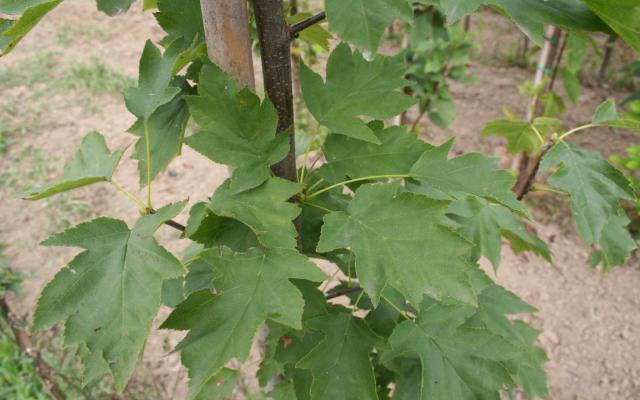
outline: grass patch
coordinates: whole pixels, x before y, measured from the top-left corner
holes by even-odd
[[[48,52],[35,55],[14,65],[8,65],[0,63],[0,90],[20,86],[31,86],[37,83],[46,82],[50,82],[55,76],[56,68],[58,64],[57,54],[52,52]]]
[[[69,24],[65,24],[55,33],[55,39],[58,44],[65,46],[73,43],[76,39],[80,39],[85,42],[93,39],[96,40],[104,40],[108,39],[110,35],[107,31],[91,26],[85,25]]]
[[[127,88],[134,85],[134,79],[130,77],[113,70],[101,61],[95,58],[86,64],[80,63],[72,64],[65,73],[61,81],[61,85],[64,89],[81,90],[88,90],[94,95],[98,95],[107,93],[112,94],[119,94]]]

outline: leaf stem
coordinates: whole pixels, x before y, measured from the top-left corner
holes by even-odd
[[[362,290],[359,294],[354,304],[354,308],[352,310],[352,315],[358,308],[359,303],[362,298],[364,294],[364,290]]]
[[[308,191],[312,191],[314,189],[323,182],[325,181],[323,180],[325,179],[321,178],[311,186],[308,189]]]
[[[556,189],[549,186],[544,185],[540,184],[534,184],[532,187],[532,191],[537,191],[553,193],[562,195],[570,198],[570,194],[568,192]]]
[[[386,302],[397,312],[403,317],[407,320],[411,320],[411,318],[403,311],[398,307],[390,300],[385,296],[381,294],[381,298]]]
[[[537,136],[539,140],[541,145],[543,146],[545,145],[545,141],[538,129],[536,128],[534,124],[531,124],[531,127],[534,132]]]
[[[138,205],[142,210],[147,211],[148,209],[147,205],[140,199],[136,196],[127,190],[125,187],[114,181],[108,181],[109,185],[110,184],[119,191]]]
[[[151,161],[150,136],[150,132],[148,123],[148,119],[145,118],[143,122],[145,135],[146,158],[147,174],[147,208],[152,210],[151,193],[151,178],[152,174]]]
[[[324,207],[313,203],[307,202],[302,202],[302,204],[308,205],[310,206],[326,212],[329,213],[335,212],[335,211]]]
[[[344,181],[327,187],[310,194],[305,198],[308,200],[312,199],[324,193],[332,190],[352,183],[370,180],[380,179],[401,178],[407,178],[411,175],[407,174],[398,174],[394,175],[382,175],[363,177]]]
[[[587,124],[573,129],[565,133],[558,138],[558,141],[562,141],[569,136],[575,133],[580,131],[598,126],[598,124],[593,124],[592,122],[591,124]]]

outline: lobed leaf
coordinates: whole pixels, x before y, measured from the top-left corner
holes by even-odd
[[[512,154],[517,154],[523,152],[529,152],[535,154],[539,153],[545,143],[540,140],[539,133],[543,140],[547,139],[554,131],[563,124],[559,119],[542,117],[536,119],[533,123],[523,120],[518,120],[504,119],[489,121],[481,132],[481,136],[495,135],[504,137],[507,141],[507,151]]]
[[[598,245],[603,255],[602,260],[605,270],[622,264],[629,255],[630,251],[638,247],[625,227],[629,222],[620,206],[619,199],[634,200],[635,195],[626,177],[602,158],[598,152],[578,148],[560,141],[547,154],[540,165],[542,170],[554,169],[555,171],[549,178],[550,184],[569,193],[571,197],[571,205],[579,234],[587,245]]]
[[[214,64],[206,64],[201,70],[198,96],[190,96],[186,98],[190,111],[202,130],[186,139],[185,143],[213,161],[230,165],[235,168],[229,183],[229,188],[232,192],[237,193],[257,187],[271,176],[270,166],[282,160],[288,153],[290,147],[287,134],[276,135],[278,119],[277,113],[271,102],[267,98],[263,102],[247,88],[239,89],[231,77]]]
[[[324,339],[296,364],[297,368],[311,370],[313,379],[310,389],[310,395],[312,400],[348,400],[352,399],[377,400],[375,380],[372,363],[369,354],[375,346],[383,346],[383,341],[366,324],[363,320],[347,313],[336,313],[318,317],[308,322],[309,329],[319,331],[324,334]]]
[[[34,317],[33,331],[39,331],[65,319],[65,345],[79,344],[85,345],[93,357],[101,357],[108,365],[113,374],[118,391],[124,388],[142,352],[154,318],[160,305],[162,285],[165,280],[180,276],[183,272],[182,264],[154,240],[153,235],[159,226],[179,213],[187,203],[183,202],[163,207],[154,214],[143,216],[131,230],[123,221],[105,218],[100,218],[77,226],[53,236],[44,242],[45,245],[56,246],[83,247],[85,251],[78,255],[49,282],[42,292]]]
[[[225,181],[216,191],[211,198],[208,206],[216,214],[222,217],[232,218],[243,223],[253,231],[262,245],[271,248],[283,248],[294,249],[296,245],[296,231],[292,221],[300,214],[300,208],[287,201],[300,191],[300,185],[280,178],[270,178],[259,187],[240,193],[235,193],[231,189],[229,180]]]
[[[498,169],[498,160],[486,157],[477,153],[468,153],[452,159],[446,158],[454,141],[450,140],[446,143],[425,152],[412,168],[410,175],[423,187],[413,187],[411,190],[420,192],[426,190],[431,192],[435,191],[448,198],[456,198],[461,195],[466,195],[470,194],[496,202],[516,211],[524,213],[524,209],[511,190],[515,183],[515,178],[506,171]]]
[[[601,18],[628,44],[638,52],[640,52],[640,4],[634,0],[617,0],[614,7],[610,2],[603,0],[583,0],[590,9]]]
[[[123,149],[111,153],[106,144],[104,136],[97,132],[93,132],[84,137],[80,147],[71,160],[66,164],[60,177],[52,183],[41,187],[30,189],[21,196],[27,200],[37,200],[48,197],[62,192],[71,190],[99,182],[110,181],[113,174],[125,150]]]
[[[348,178],[353,179],[371,176],[408,174],[411,168],[424,152],[433,147],[421,140],[415,135],[407,133],[403,127],[393,126],[385,129],[383,123],[379,121],[375,121],[368,124],[381,144],[368,143],[342,135],[329,135],[324,145],[324,152],[327,163],[322,166],[319,171],[320,176],[330,182],[339,182]]]
[[[46,14],[58,6],[63,0],[43,0],[11,1],[5,0],[0,2],[0,13],[11,15],[21,14],[17,20],[11,19],[0,18],[0,57],[9,53],[40,21]]]
[[[125,91],[125,102],[127,107],[130,112],[143,121],[147,121],[156,110],[161,106],[169,102],[180,92],[180,88],[171,86],[173,74],[172,73],[174,65],[181,50],[182,44],[175,41],[162,55],[158,48],[149,40],[147,40],[140,61],[138,86],[134,88],[130,88]]]
[[[396,20],[401,20],[410,24],[413,18],[413,9],[407,0],[353,0],[349,1],[337,0],[325,0],[325,6],[330,30],[338,34],[342,39],[354,44],[360,49],[374,53],[376,52],[383,35],[384,30]]]
[[[469,266],[462,257],[471,248],[471,244],[441,224],[449,203],[406,192],[398,194],[398,184],[368,184],[358,189],[346,212],[333,212],[326,216],[317,250],[321,253],[341,248],[350,248],[356,256],[355,265],[361,285],[376,307],[379,302],[382,292],[387,285],[397,290],[415,306],[419,305],[424,294],[428,292],[438,297],[452,297],[468,303],[475,303],[476,299],[469,283],[467,273]]]
[[[414,102],[413,98],[397,90],[407,85],[407,81],[403,80],[404,66],[398,60],[387,57],[379,56],[368,62],[358,51],[352,52],[347,44],[341,43],[332,52],[328,60],[326,82],[306,65],[301,64],[300,77],[303,97],[309,110],[317,121],[330,129],[334,133],[373,143],[381,144],[371,128],[359,118],[365,116],[378,119],[388,119],[408,109]]]
[[[203,252],[200,256],[221,274],[215,281],[217,295],[203,289],[193,294],[180,304],[163,324],[162,329],[190,330],[187,335],[177,348],[181,353],[182,361],[189,371],[189,398],[193,399],[200,393],[207,380],[217,373],[231,358],[247,359],[256,331],[267,319],[300,330],[304,302],[299,290],[291,283],[290,279],[303,279],[319,282],[325,279],[324,274],[305,257],[293,250],[272,249],[265,252],[255,249],[245,254],[234,253],[227,249],[220,252],[216,249]]]
[[[551,260],[551,254],[546,244],[537,237],[529,233],[520,219],[506,207],[482,199],[474,196],[468,196],[452,203],[448,211],[451,218],[461,225],[457,231],[462,237],[477,245],[471,253],[471,259],[476,260],[481,254],[488,258],[497,272],[501,257],[501,237],[505,237],[509,241],[514,252],[530,251],[539,255],[549,261]]]

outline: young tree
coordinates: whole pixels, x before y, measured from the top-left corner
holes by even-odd
[[[475,153],[449,158],[452,141],[437,147],[424,142],[401,127],[383,123],[411,107],[415,101],[403,92],[405,67],[401,60],[376,54],[386,27],[398,19],[411,24],[415,13],[409,0],[325,0],[325,11],[289,27],[281,0],[253,0],[251,4],[259,39],[266,97],[262,99],[252,92],[250,56],[246,50],[247,19],[243,21],[244,1],[146,0],[166,34],[159,47],[148,40],[142,53],[138,85],[125,91],[126,108],[138,119],[129,131],[137,138],[132,157],[138,161],[141,184],[147,187],[147,200],[140,200],[111,178],[126,149],[109,150],[101,133],[89,133],[57,181],[29,191],[24,198],[34,200],[105,181],[137,203],[143,214],[132,227],[118,219],[98,218],[52,236],[43,244],[84,248],[43,290],[34,318],[34,331],[65,322],[65,343],[77,347],[89,380],[111,373],[119,390],[125,387],[144,346],[165,291],[177,288],[182,299],[161,327],[188,332],[176,349],[189,372],[189,399],[204,398],[235,374],[225,367],[231,359],[246,360],[258,328],[269,326],[268,346],[258,376],[262,386],[277,376],[278,385],[267,396],[276,399],[498,399],[501,393],[520,388],[530,397],[546,395],[545,353],[534,343],[539,332],[511,315],[533,312],[533,308],[494,282],[476,265],[482,255],[499,266],[501,237],[509,241],[516,252],[529,251],[551,259],[547,245],[524,229],[529,213],[512,191],[515,179],[494,160]],[[564,140],[590,126],[612,126],[640,130],[640,124],[619,118],[611,101],[600,107],[590,125],[568,130],[548,122],[544,137],[536,121],[525,121],[534,141],[524,141],[541,154],[523,195],[530,189],[538,168],[553,171],[548,184],[570,196],[579,231],[605,269],[622,264],[636,245],[624,228],[628,222],[619,200],[636,198],[626,178],[594,152],[576,148]],[[600,0],[549,3],[539,0],[516,5],[506,0],[485,1],[415,1],[438,6],[451,23],[489,2],[508,15],[539,44],[546,23],[574,30],[613,30],[638,50],[636,0],[623,1],[614,11]],[[322,75],[301,63],[299,72],[303,101],[317,122],[332,131],[321,148],[327,162],[320,166],[296,165],[290,42],[326,18],[329,30],[339,38]],[[153,207],[152,181],[179,153],[183,143],[214,161],[232,166],[232,174],[208,199],[191,206],[186,227],[172,220],[185,209],[187,201]],[[0,3],[1,12],[18,17],[1,21],[3,51],[8,53],[36,22],[63,0]],[[199,250],[184,264],[156,242],[153,234],[164,224],[180,230]],[[329,278],[310,260],[328,259],[342,276],[341,283],[327,293],[320,284]],[[98,7],[108,13],[125,11],[133,0],[98,0]],[[183,137],[190,119],[199,127],[194,135]],[[344,296],[343,306],[329,301]]]

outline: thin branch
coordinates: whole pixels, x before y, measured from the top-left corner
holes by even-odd
[[[326,12],[322,11],[306,19],[294,24],[289,27],[290,35],[291,39],[297,38],[300,32],[322,21],[326,18]]]
[[[329,293],[325,296],[327,300],[336,298],[345,295],[360,291],[362,289],[358,286],[354,286],[354,287],[344,289]]]
[[[554,145],[554,143],[550,141],[543,148],[540,153],[536,158],[529,170],[525,179],[521,180],[522,183],[517,186],[515,191],[518,200],[522,200],[526,194],[528,194],[531,190],[540,166],[541,162],[544,157]]]

